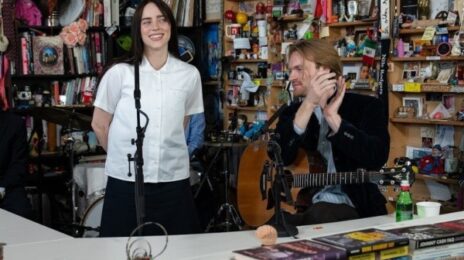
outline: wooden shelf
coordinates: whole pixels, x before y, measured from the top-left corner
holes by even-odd
[[[267,108],[265,107],[250,107],[236,106],[232,106],[228,105],[224,107],[230,110],[248,111],[261,111],[266,112],[267,110]]]
[[[342,27],[359,26],[366,26],[373,25],[374,21],[354,21],[352,22],[341,22],[328,24],[329,27]]]
[[[341,62],[362,62],[363,57],[340,57]],[[375,60],[380,60],[380,57],[375,57]]]
[[[425,30],[425,28],[415,28],[413,29],[400,29],[399,32],[400,35],[411,34],[420,34],[424,32]],[[447,27],[448,31],[458,31],[460,27],[458,26],[449,26]]]
[[[203,85],[219,85],[220,83],[220,81],[207,81],[203,82]]]
[[[419,119],[403,118],[399,118],[393,117],[389,120],[393,123],[405,124],[409,124],[436,125],[440,125],[459,126],[464,127],[464,122],[452,120],[431,120]]]
[[[433,180],[441,183],[450,184],[458,184],[458,180],[449,178],[444,174],[440,175],[431,175],[419,174],[415,174],[416,181],[417,179],[424,180]],[[441,176],[444,175],[446,176]]]
[[[230,62],[235,63],[258,63],[263,62],[267,63],[269,61],[265,59],[236,59],[238,60],[233,60]]]
[[[445,61],[464,61],[464,56],[417,56],[415,57],[391,57],[391,61],[400,62],[405,62],[424,61],[438,61],[436,60]]]
[[[208,24],[221,23],[222,19],[218,18],[220,19],[216,19],[204,20],[203,23]]]
[[[279,18],[279,21],[284,22],[296,22],[303,21],[309,16],[307,15],[300,16],[292,15],[287,15]]]
[[[10,77],[14,80],[18,80],[23,79],[23,80],[40,79],[53,79],[57,80],[62,79],[70,79],[86,77],[95,77],[99,75],[96,73],[90,73],[88,74],[73,74],[53,75],[37,75],[33,74],[25,75],[13,75]]]

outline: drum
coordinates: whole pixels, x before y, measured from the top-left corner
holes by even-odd
[[[104,196],[101,196],[91,204],[90,205],[86,210],[80,224],[84,229],[82,237],[99,237],[99,230],[101,222],[102,213],[104,200]]]
[[[72,200],[73,204],[73,222],[78,223],[82,221],[85,211],[99,198],[104,195],[106,186],[107,177],[104,172],[104,163],[85,163],[83,164],[79,164],[74,167],[73,172]]]

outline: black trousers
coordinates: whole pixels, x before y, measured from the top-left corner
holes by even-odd
[[[157,222],[163,225],[169,234],[183,234],[196,233],[200,232],[200,226],[188,178],[184,180],[164,183],[147,183],[144,185],[145,199],[145,222]],[[134,193],[134,183],[120,180],[109,177],[107,183],[104,201],[100,231],[100,236],[105,237],[128,236],[137,226]],[[144,230],[144,235],[159,235],[163,234],[162,230],[154,226],[147,226]]]
[[[0,201],[0,208],[4,209],[17,215],[27,218],[32,219],[33,216],[32,207],[25,191],[24,187],[17,187],[13,188],[7,188],[4,199]]]

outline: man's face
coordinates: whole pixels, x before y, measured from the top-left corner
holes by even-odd
[[[306,96],[306,89],[310,81],[317,71],[317,67],[315,62],[309,60],[304,58],[299,52],[295,52],[290,55],[288,66],[290,74],[288,79],[291,81],[294,91],[294,96]]]

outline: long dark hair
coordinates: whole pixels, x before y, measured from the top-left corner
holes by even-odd
[[[137,7],[132,20],[132,26],[131,30],[132,38],[132,44],[131,48],[129,52],[132,59],[132,64],[135,60],[141,63],[143,57],[144,45],[141,36],[141,23],[143,11],[146,5],[150,3],[154,4],[159,8],[160,12],[164,15],[171,27],[171,34],[170,39],[168,43],[168,51],[173,55],[179,59],[178,43],[177,26],[176,21],[172,12],[169,6],[162,0],[143,0]]]

